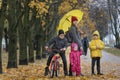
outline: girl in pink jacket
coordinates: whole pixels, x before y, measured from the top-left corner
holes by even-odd
[[[71,46],[70,59],[70,63],[72,67],[71,69],[72,71],[72,75],[75,76],[80,76],[81,72],[80,59],[80,57],[82,53],[82,51],[79,51],[78,48],[78,44],[74,43],[72,43]]]

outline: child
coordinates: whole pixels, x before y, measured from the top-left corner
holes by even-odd
[[[50,48],[48,47],[52,45],[52,49],[47,61],[47,66],[46,66],[44,75],[47,76],[48,75],[50,63],[53,57],[56,53],[60,53],[58,54],[61,56],[64,66],[63,67],[64,71],[64,75],[67,76],[68,75],[67,68],[67,63],[66,59],[65,52],[67,45],[67,39],[65,38],[64,31],[63,30],[59,30],[59,32],[57,36],[52,39],[47,43],[45,47],[47,51],[48,48]],[[59,52],[59,51],[60,51],[61,52]]]
[[[95,63],[97,66],[97,74],[99,75],[103,75],[100,71],[100,60],[102,56],[102,49],[104,48],[104,44],[103,41],[100,40],[100,36],[98,31],[95,31],[93,34],[92,39],[89,44],[90,51],[92,60],[92,69],[91,67],[92,71],[92,75],[95,75],[94,70]]]
[[[74,76],[80,76],[81,74],[80,60],[80,57],[82,53],[82,51],[79,51],[78,48],[78,44],[76,43],[72,43],[71,46],[70,59],[71,69],[73,77]]]

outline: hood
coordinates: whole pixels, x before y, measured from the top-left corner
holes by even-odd
[[[100,39],[100,35],[98,31],[94,31],[92,35],[93,38],[93,35],[96,35],[94,34],[98,35],[98,39]]]
[[[78,44],[74,43],[72,43],[71,46],[71,51],[78,51]],[[77,47],[77,49],[74,48]]]

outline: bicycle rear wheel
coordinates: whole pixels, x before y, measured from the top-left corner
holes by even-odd
[[[60,76],[59,75],[59,70],[56,70],[55,73],[56,77]]]
[[[56,64],[52,63],[52,68],[50,72],[50,77],[53,78],[54,74],[54,69],[55,65]]]

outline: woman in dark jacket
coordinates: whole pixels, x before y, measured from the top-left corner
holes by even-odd
[[[80,52],[81,49],[83,52],[82,43],[80,37],[80,33],[78,31],[78,25],[77,27],[78,19],[74,16],[72,16],[71,21],[72,24],[70,30],[69,31],[71,36],[71,40],[73,41],[70,41],[78,44],[78,48]],[[69,76],[72,76],[71,68],[71,64],[70,63]],[[81,75],[82,75],[82,74],[81,73]]]

